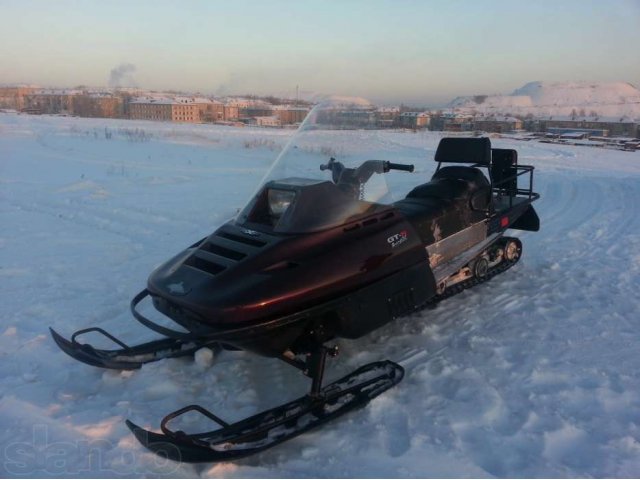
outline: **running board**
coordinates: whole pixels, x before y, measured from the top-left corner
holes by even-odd
[[[486,249],[498,240],[499,240],[504,233],[500,232],[489,236],[484,240],[462,253],[453,258],[447,262],[437,266],[433,270],[433,272],[437,285],[457,272]]]

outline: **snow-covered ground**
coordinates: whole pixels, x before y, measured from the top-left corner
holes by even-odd
[[[103,371],[74,361],[58,350],[48,334],[49,325],[66,335],[79,328],[96,324],[132,342],[153,338],[129,316],[128,302],[144,285],[151,270],[173,254],[214,230],[241,207],[291,132],[285,131],[0,114],[0,471],[2,476],[139,477],[143,476],[192,477],[634,477],[640,473],[640,297],[640,153],[496,140],[494,145],[519,149],[521,163],[535,164],[541,232],[517,233],[524,242],[524,257],[517,266],[489,282],[443,302],[433,309],[400,320],[356,341],[340,341],[341,355],[331,362],[327,376],[333,379],[367,362],[388,358],[403,364],[407,372],[402,383],[344,419],[246,460],[216,465],[179,465],[145,452],[125,427],[124,418],[155,429],[163,415],[186,404],[201,403],[223,418],[235,420],[304,394],[308,381],[285,364],[240,352],[224,352],[211,362],[205,352],[192,359],[165,360],[133,372]],[[375,140],[395,153],[394,161],[416,163],[413,183],[426,181],[435,167],[432,157],[440,135],[432,133],[374,132]]]

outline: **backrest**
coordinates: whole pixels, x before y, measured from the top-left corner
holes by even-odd
[[[493,183],[498,188],[510,194],[514,194],[517,190],[517,177],[505,182],[505,179],[517,176],[517,151],[512,149],[493,149],[492,151],[492,156],[491,175]]]
[[[468,163],[489,166],[491,163],[491,144],[490,139],[485,137],[479,138],[442,138],[438,146],[435,156],[435,161],[445,163]]]

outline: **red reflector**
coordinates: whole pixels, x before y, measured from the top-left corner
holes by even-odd
[[[509,221],[508,217],[502,217],[500,223],[501,227],[507,227],[509,225]]]

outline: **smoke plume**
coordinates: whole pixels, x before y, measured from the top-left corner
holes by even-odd
[[[123,63],[118,66],[112,69],[110,73],[109,84],[110,87],[136,87],[137,85],[133,76],[133,74],[136,70],[136,66],[130,63]]]

